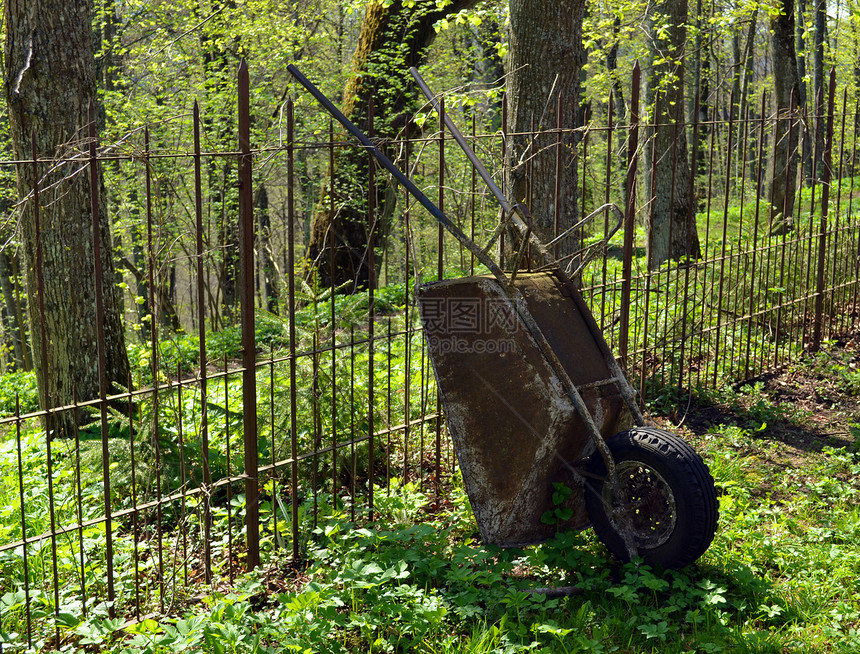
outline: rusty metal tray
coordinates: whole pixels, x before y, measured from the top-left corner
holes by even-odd
[[[526,323],[520,318],[500,283],[494,277],[471,277],[426,284],[419,289],[419,305],[448,426],[480,532],[485,541],[505,547],[537,543],[550,537],[560,528],[583,528],[589,525],[584,503],[583,470],[596,445],[588,427],[550,365],[540,353]],[[571,293],[576,293],[551,273],[520,274],[515,283],[528,308],[588,408],[601,435],[606,438],[633,425],[633,419]],[[565,483],[573,491],[565,504],[572,510],[571,517],[560,524],[546,524],[541,516],[554,509],[551,490],[555,482]]]

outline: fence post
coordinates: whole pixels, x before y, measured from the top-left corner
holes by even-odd
[[[204,576],[206,583],[211,583],[212,578],[211,557],[211,525],[212,521],[210,501],[211,475],[209,459],[208,398],[208,384],[207,371],[208,363],[206,351],[206,303],[204,273],[202,174],[202,164],[199,103],[195,99],[193,107],[194,171],[195,195],[195,233],[196,277],[198,316],[198,323],[201,413],[200,424],[202,474],[205,491],[203,495],[204,529]]]
[[[238,182],[240,231],[240,309],[243,355],[243,413],[247,551],[245,568],[250,571],[259,565],[258,452],[257,431],[254,290],[254,239],[252,165],[250,140],[249,78],[247,64],[244,58],[240,63],[238,75],[239,178]]]
[[[816,353],[819,349],[821,341],[823,317],[823,300],[825,281],[825,263],[827,232],[827,225],[829,198],[832,173],[832,154],[835,90],[836,83],[835,76],[835,68],[831,68],[828,97],[827,120],[823,158],[821,208],[820,227],[818,249],[817,275],[813,335],[811,350]]]
[[[295,255],[295,125],[293,99],[289,98],[286,105],[287,127],[287,246],[288,254],[287,273],[288,293],[287,304],[289,319],[290,418],[290,443],[291,461],[290,484],[292,500],[291,504],[292,554],[294,560],[300,559],[299,537],[299,521],[298,488],[297,394],[296,330]],[[330,170],[334,170],[334,138],[331,123],[329,129],[329,140]],[[334,280],[333,257],[330,257],[331,280]],[[329,192],[333,200],[333,184]]]
[[[631,93],[631,108],[630,131],[627,156],[627,166],[624,237],[619,340],[619,357],[622,368],[626,371],[628,362],[628,349],[630,318],[630,304],[632,281],[632,267],[635,203],[639,128],[640,68],[638,60],[634,66]]]
[[[107,587],[110,617],[115,617],[115,610],[113,605],[115,598],[113,561],[113,545],[110,470],[110,458],[108,442],[106,356],[105,349],[103,278],[100,232],[99,203],[99,181],[97,151],[96,118],[95,106],[91,100],[88,108],[89,126],[89,164],[92,218],[93,222],[93,244],[96,316],[97,353],[99,374],[99,402],[101,421],[101,433],[106,544],[105,551],[107,570]],[[56,559],[54,563],[56,569]]]

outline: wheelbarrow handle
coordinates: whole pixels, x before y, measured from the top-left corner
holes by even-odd
[[[437,113],[443,117],[444,123],[458,144],[481,178],[496,198],[506,215],[515,211],[526,212],[524,205],[512,205],[495,182],[492,177],[447,113],[442,112],[440,104],[438,100],[415,67],[410,67],[409,71],[419,88]]]
[[[531,216],[526,207],[520,204],[512,204],[504,195],[466,141],[462,134],[450,118],[444,113],[444,122],[456,141],[500,204],[503,210],[503,215],[507,217],[521,235],[524,243],[528,243],[543,261],[546,265],[552,263],[552,258],[544,245],[531,228]],[[421,90],[437,112],[442,115],[441,108],[436,98],[416,69],[412,67],[410,72]],[[495,239],[502,228],[501,224],[492,238]]]
[[[374,145],[364,132],[356,126],[311,82],[301,73],[295,65],[291,64],[286,68],[320,103],[351,134],[374,156],[385,169],[389,171],[406,190],[444,227],[474,255],[501,283],[508,284],[507,277],[498,265],[434,204],[427,197],[386,155]]]

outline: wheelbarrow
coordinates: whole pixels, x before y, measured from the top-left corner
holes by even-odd
[[[418,286],[418,304],[447,424],[476,521],[484,541],[506,548],[544,542],[561,530],[592,527],[611,553],[623,562],[639,556],[648,564],[670,568],[682,567],[698,559],[709,547],[716,529],[719,508],[713,480],[703,460],[685,441],[670,432],[646,426],[634,393],[571,277],[531,229],[528,210],[507,200],[447,114],[444,123],[500,204],[502,217],[488,246],[482,248],[469,238],[293,65],[287,69],[488,271],[487,275],[442,280]],[[519,251],[540,262],[531,273],[505,272],[488,254],[495,240],[509,226],[521,234]],[[413,67],[410,72],[436,111],[440,111],[435,97]],[[621,225],[621,211],[613,205],[604,205],[584,220],[604,211],[614,211]],[[555,241],[575,231],[571,227]]]

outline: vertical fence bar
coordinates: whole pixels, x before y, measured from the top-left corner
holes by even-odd
[[[554,207],[554,217],[553,238],[556,238],[561,232],[561,227],[560,223],[562,207],[561,206],[561,178],[563,170],[563,113],[562,94],[558,93],[556,108],[556,130],[555,159]],[[553,256],[556,261],[559,257],[559,243],[555,243],[553,250]]]
[[[356,519],[356,454],[355,447],[356,433],[355,420],[357,407],[355,401],[355,340],[354,325],[350,324],[350,337],[349,341],[350,349],[350,400],[349,404],[350,408],[350,468],[349,472],[350,486],[350,518],[353,523]]]
[[[411,407],[412,346],[411,348],[413,315],[410,311],[410,296],[409,292],[411,284],[410,273],[412,234],[410,203],[411,194],[404,188],[404,242],[405,258],[404,275],[405,297],[404,308],[405,358],[404,395],[403,403],[404,417],[404,433],[403,466],[402,477],[405,484],[408,479],[409,465],[409,450]],[[404,158],[404,169],[408,175],[411,155],[411,145],[409,129],[409,123],[407,122],[405,133]],[[473,166],[473,214],[474,216],[474,195],[475,183]],[[474,273],[474,255],[471,266],[472,274]],[[473,136],[474,132],[474,115],[473,117]]]
[[[835,75],[835,68],[831,68],[830,75],[828,96],[825,141],[822,163],[822,185],[820,225],[818,243],[818,254],[812,349],[815,353],[820,349],[822,330],[825,277],[825,263],[827,239],[827,226],[832,170],[832,149],[834,129],[834,109],[836,82]]]
[[[684,376],[685,370],[684,366],[686,353],[688,314],[689,291],[690,287],[689,280],[691,265],[683,265],[684,275],[683,294],[681,320],[680,335],[680,347],[678,371],[678,402],[681,407],[682,396],[684,387]]]
[[[390,454],[391,450],[392,428],[393,423],[392,420],[392,356],[392,318],[388,315],[387,324],[387,339],[386,358],[387,364],[386,368],[387,372],[386,403],[386,424],[387,430],[386,445],[385,449],[386,457],[385,466],[386,464],[385,485],[387,494],[390,494],[391,464]]]
[[[750,358],[755,355],[751,350],[755,307],[757,272],[757,257],[759,248],[758,239],[759,233],[761,200],[758,191],[756,195],[753,229],[751,243],[751,287],[749,291],[749,297],[747,327],[747,338],[745,360],[744,376],[748,378],[757,372],[756,368],[750,369]],[[756,169],[756,190],[761,189],[762,183],[764,137],[766,126],[766,94],[762,92],[761,109],[759,121],[760,129],[757,152],[758,165]]]
[[[604,204],[609,204],[611,200],[613,149],[613,137],[614,99],[611,90],[607,108],[607,128],[604,191]],[[601,263],[600,319],[599,324],[601,332],[605,330],[607,285],[608,251],[608,242],[604,251]],[[607,210],[604,214],[604,227],[603,236],[606,241],[609,231],[609,213]]]
[[[297,561],[300,557],[299,544],[298,468],[297,411],[296,403],[297,399],[296,384],[297,380],[296,359],[296,322],[295,267],[295,199],[294,194],[295,128],[293,99],[289,99],[287,103],[287,174],[288,178],[287,193],[288,268],[287,272],[288,288],[290,401],[291,492],[292,558]],[[333,186],[329,192],[334,195]]]
[[[672,170],[670,188],[670,202],[668,240],[669,244],[669,258],[665,273],[666,283],[666,290],[662,298],[664,304],[663,345],[663,361],[669,361],[668,377],[665,362],[661,368],[660,385],[665,385],[666,381],[671,385],[674,372],[675,357],[668,351],[672,342],[669,336],[669,327],[670,305],[669,300],[673,275],[673,263],[675,263],[674,274],[676,278],[680,276],[680,263],[673,262],[671,256],[673,231],[675,227],[674,223],[676,219],[675,213],[675,198],[677,177],[679,122],[674,123],[672,154]]]
[[[849,165],[850,175],[850,185],[848,191],[848,196],[846,222],[852,226],[847,235],[849,247],[853,242],[853,234],[857,233],[860,237],[860,232],[853,224],[852,218],[854,214],[854,199],[857,164],[857,142],[858,134],[854,130],[851,145],[851,161]],[[854,325],[856,321],[858,274],[858,266],[860,262],[857,257],[852,257],[846,255],[846,275],[850,275],[853,263],[854,276],[850,285],[854,289],[850,291],[846,288],[846,302],[851,302],[851,311],[849,324]],[[855,115],[859,109],[855,104]]]
[[[506,165],[508,164],[507,157],[508,144],[507,140],[508,134],[508,102],[506,92],[502,93],[502,103],[501,138],[502,161]],[[499,255],[498,262],[500,268],[504,269],[505,235],[506,230],[502,228],[499,238],[499,242],[498,251]],[[507,175],[502,175],[502,189],[503,193],[507,193]],[[499,219],[504,219],[503,214]]]
[[[141,585],[140,580],[139,526],[139,517],[137,501],[137,486],[134,436],[134,415],[135,409],[131,390],[133,386],[131,371],[129,371],[127,386],[128,390],[129,445],[130,449],[131,484],[132,520],[134,579],[134,615],[139,621],[141,613],[140,589]],[[79,437],[76,430],[76,443],[79,444]]]
[[[312,466],[311,477],[313,505],[313,528],[315,529],[318,523],[319,511],[319,451],[321,447],[322,431],[321,424],[319,376],[320,348],[321,343],[317,319],[318,302],[315,296],[312,301],[314,315],[314,329],[312,337],[311,365],[312,369],[311,394],[311,414],[313,438]]]
[[[210,500],[211,474],[209,461],[208,386],[206,343],[206,314],[204,274],[202,176],[202,160],[200,134],[200,115],[198,103],[195,99],[193,107],[194,169],[195,199],[196,269],[198,318],[200,405],[201,417],[200,429],[202,469],[204,490],[202,499],[203,503],[204,536],[203,551],[205,583],[210,584],[212,579],[211,556],[211,509]]]
[[[659,115],[659,107],[660,99],[658,94],[653,113],[655,119],[649,129],[651,144],[650,151],[648,195],[646,202],[648,211],[646,257],[644,307],[642,314],[641,366],[640,371],[639,387],[640,403],[644,403],[647,390],[646,383],[647,372],[646,367],[648,359],[648,340],[651,316],[650,304],[652,286],[656,277],[659,291],[659,271],[652,270],[650,259],[653,249],[652,244],[656,202],[655,197],[657,162],[657,148],[655,144],[655,133],[658,128],[655,117]],[[655,317],[655,324],[659,317]]]
[[[41,222],[38,153],[35,129],[31,135],[33,179],[33,210],[35,234],[36,265],[41,351],[41,366],[43,371],[48,371],[48,342],[45,324],[46,320],[43,251],[41,239]],[[57,575],[56,542],[56,520],[54,505],[51,443],[52,433],[50,426],[52,419],[52,399],[45,382],[44,400],[45,404],[47,475],[48,480],[50,524],[53,564],[54,612],[56,616],[59,611],[59,584]],[[22,527],[24,512],[23,493],[21,497]],[[28,595],[28,631],[30,627],[29,600]],[[20,464],[21,449],[19,433],[18,447]],[[59,625],[56,629],[57,642],[59,642]],[[25,541],[24,547],[25,555],[27,546]],[[22,534],[26,540],[26,530]]]
[[[271,470],[270,477],[272,484],[272,537],[273,549],[282,549],[279,545],[281,541],[278,526],[278,507],[280,506],[278,490],[278,481],[282,478],[276,464],[278,451],[276,439],[275,408],[275,379],[274,368],[275,364],[274,347],[270,345],[270,353],[268,366],[269,372],[268,397],[269,405],[269,436],[271,444]],[[284,515],[284,521],[288,517]]]
[[[740,138],[739,148],[740,154],[740,214],[737,228],[738,232],[735,242],[737,265],[732,267],[733,272],[739,270],[743,261],[742,282],[739,286],[736,278],[734,288],[747,288],[749,269],[749,261],[748,252],[745,248],[744,229],[744,216],[747,181],[747,166],[749,154],[751,102],[746,102],[742,126],[738,131]],[[734,292],[732,296],[734,305],[731,334],[732,346],[731,362],[733,372],[738,361],[738,347],[743,351],[743,333],[744,323],[742,319],[745,307],[741,305],[742,298],[740,293]],[[744,369],[748,366],[744,364]]]
[[[249,74],[247,64],[244,58],[239,67],[238,80],[239,156],[239,198],[240,240],[241,319],[243,362],[243,406],[247,549],[246,565],[248,570],[256,568],[260,561],[259,554],[258,457],[255,353],[254,272],[254,234],[252,164],[250,141],[250,123]]]
[[[692,135],[691,160],[690,167],[690,186],[688,190],[694,221],[697,211],[696,184],[698,168],[700,117],[699,118],[701,101],[699,87],[699,80],[697,79],[695,89]],[[684,290],[682,306],[682,317],[678,377],[678,400],[680,406],[684,385],[684,379],[687,336],[687,319],[689,295],[689,270],[691,266],[686,265],[684,275]]]
[[[375,388],[375,298],[376,272],[375,249],[376,215],[375,157],[368,152],[369,167],[368,172],[369,177],[368,220],[368,351],[368,483],[368,512],[369,520],[373,520],[374,515],[375,441],[375,414],[374,410]],[[371,139],[375,136],[374,123],[374,101],[371,93],[368,115],[368,134]]]
[[[332,483],[332,508],[335,508],[338,489],[338,455],[337,432],[337,403],[338,399],[337,390],[337,329],[335,292],[336,288],[334,256],[329,256],[330,300],[330,315],[332,348],[331,367],[331,391],[332,395],[331,399]],[[334,128],[333,121],[329,120],[329,139],[328,150],[329,170],[335,171],[334,140]],[[329,210],[332,216],[336,215],[336,199],[333,189],[329,192],[330,204]],[[291,174],[287,182],[292,193],[294,181]]]
[[[813,253],[816,249],[816,234],[815,209],[817,187],[820,180],[818,174],[820,170],[817,163],[824,153],[818,150],[819,145],[817,137],[824,130],[822,113],[824,109],[823,88],[818,88],[816,95],[815,115],[816,130],[813,136],[815,140],[815,148],[813,160],[812,190],[810,195],[808,235],[807,240],[806,284],[800,290],[803,294],[803,316],[802,323],[803,343],[812,346],[813,333],[808,331],[808,324],[811,312],[814,321],[815,295],[810,296],[809,291],[813,283],[813,268],[817,266],[817,260],[813,260]],[[812,332],[816,329],[813,324]]]
[[[715,166],[714,162],[716,149],[715,141],[718,123],[715,117],[710,121],[710,132],[708,142],[708,153],[705,234],[703,251],[704,265],[702,272],[702,278],[703,298],[708,294],[713,283],[713,273],[715,262],[710,246],[712,197],[712,193],[714,186],[714,172]],[[700,338],[699,353],[700,364],[697,369],[696,384],[701,386],[703,378],[707,384],[707,363],[710,352],[712,332],[709,328],[707,332],[707,338]],[[710,322],[707,318],[711,309],[711,302],[701,302],[701,324],[705,324]]]
[[[177,414],[177,429],[179,453],[180,493],[180,515],[179,526],[182,538],[182,563],[183,575],[186,586],[188,582],[188,567],[187,542],[188,538],[187,507],[187,476],[185,448],[184,422],[182,409],[184,405],[183,398],[183,385],[181,370],[181,363],[177,362],[175,373],[177,381],[176,400],[178,409]],[[176,596],[176,565],[175,560],[177,552],[174,552],[174,596]]]
[[[845,288],[839,280],[837,266],[839,247],[841,243],[840,233],[843,231],[841,227],[841,204],[842,198],[845,144],[845,135],[847,104],[847,85],[843,90],[841,116],[839,158],[837,177],[837,189],[834,226],[833,230],[834,236],[832,240],[833,246],[833,259],[831,297],[831,306],[834,310],[838,305],[837,295],[837,288]],[[845,330],[846,312],[840,311],[835,325],[831,323],[831,331],[835,328],[840,331]],[[846,223],[846,237],[850,223]],[[841,290],[840,295],[844,295],[845,290]]]
[[[776,277],[775,247],[772,242],[772,238],[768,238],[770,228],[772,224],[772,209],[774,205],[774,192],[777,181],[775,172],[769,186],[766,208],[768,236],[765,236],[765,244],[762,249],[762,255],[764,259],[764,287],[766,294],[772,294],[771,290],[775,285],[770,281]],[[770,156],[774,158],[779,134],[779,112],[774,115],[772,132],[773,150]],[[771,358],[766,346],[762,346],[759,367],[763,371],[770,366]],[[773,347],[775,351],[779,333],[775,330]],[[767,308],[767,315],[769,321],[773,313],[773,308]],[[767,307],[767,295],[765,295],[765,306]]]
[[[733,91],[731,96],[729,117],[727,129],[726,172],[724,191],[723,222],[722,227],[723,231],[720,261],[719,282],[715,336],[715,360],[712,383],[716,389],[718,382],[718,375],[721,344],[720,338],[722,323],[722,309],[725,280],[725,270],[729,200],[731,185],[731,175],[730,177],[734,123],[734,108],[735,100]]]
[[[75,431],[75,480],[77,504],[78,534],[78,541],[80,561],[80,574],[82,614],[85,618],[87,615],[87,602],[85,560],[83,513],[83,496],[82,487],[81,464],[80,431],[78,421],[78,404],[77,389],[73,387],[73,400],[72,404],[74,413]]]
[[[857,245],[853,251],[854,256],[848,258],[853,260],[854,264],[853,268],[854,272],[853,289],[851,304],[852,307],[851,312],[852,318],[856,321],[858,307],[858,291],[860,291],[860,263],[860,228],[853,231],[857,234]],[[854,203],[856,172],[858,170],[857,161],[858,150],[857,146],[858,134],[855,127],[852,143],[851,166],[851,182],[848,195],[849,199],[848,204],[848,219],[850,220],[854,213]],[[856,117],[860,112],[860,99],[855,101],[854,113]]]
[[[633,70],[630,111],[631,113],[627,162],[624,236],[619,334],[619,357],[622,368],[626,370],[628,366],[628,349],[630,321],[630,304],[632,285],[632,267],[637,167],[638,156],[639,120],[640,67],[637,60]]]
[[[225,352],[223,361],[224,400],[224,414],[226,453],[226,478],[232,477],[232,453],[231,444],[230,411],[229,375],[228,356]],[[226,484],[227,506],[227,563],[228,579],[232,583],[234,577],[233,572],[233,524],[232,513],[233,483]]]
[[[525,161],[525,204],[529,209],[529,213],[533,204],[533,195],[534,185],[532,181],[534,177],[535,156],[528,156]],[[520,252],[524,252],[525,266],[527,271],[531,273],[531,246],[530,241],[526,241],[520,238],[518,243]],[[530,120],[529,133],[529,148],[537,149],[536,146],[537,141],[534,115],[532,115]],[[572,164],[574,172],[574,188],[576,188],[576,177],[578,161],[576,156],[575,144],[572,156]],[[511,269],[518,269],[522,260],[518,252]],[[529,218],[529,225],[533,228],[533,219]]]
[[[162,465],[159,433],[160,387],[159,374],[160,366],[158,342],[160,319],[160,289],[156,286],[155,271],[155,253],[153,241],[152,200],[152,171],[150,155],[150,133],[147,125],[144,131],[144,149],[143,158],[145,170],[146,211],[147,229],[147,256],[151,327],[150,331],[151,343],[150,341],[151,353],[150,359],[153,388],[152,395],[152,434],[155,459],[156,507],[156,537],[160,611],[164,613],[165,580],[163,560],[162,519],[162,492],[161,471]]]
[[[588,193],[586,192],[587,170],[588,157],[587,152],[587,148],[589,140],[589,130],[586,130],[581,137],[581,151],[579,155],[582,162],[581,171],[581,186],[580,195],[581,199],[580,210],[580,218],[588,215],[587,206]],[[580,229],[578,235],[574,235],[574,239],[578,237],[579,243],[578,248],[585,250],[585,229]],[[576,165],[576,159],[574,159],[574,165]],[[577,154],[575,149],[574,154]]]
[[[471,166],[470,171],[471,175],[470,184],[470,238],[474,243],[475,239],[476,215],[476,193],[477,171],[476,166]],[[473,109],[471,113],[471,126],[472,146],[474,151],[476,145],[476,118],[477,112]],[[473,276],[474,274],[475,257],[474,253],[470,252],[470,257],[469,274]]]
[[[24,477],[21,438],[21,415],[19,395],[16,391],[16,417],[15,424],[19,487],[19,497],[21,520],[23,574],[24,578],[25,603],[24,607],[27,626],[27,639],[28,647],[32,649],[32,629],[30,583],[28,553],[27,528],[24,487]],[[35,132],[33,142],[35,153]],[[34,176],[34,183],[39,178]],[[34,155],[34,169],[36,158]]]
[[[439,165],[438,188],[438,205],[440,212],[444,213],[445,150],[445,106],[444,97],[439,100]],[[435,502],[438,507],[440,500],[441,428],[441,398],[437,391],[436,396],[435,445],[435,461],[434,488]],[[444,276],[444,268],[443,229],[441,223],[438,223],[438,257],[437,266],[438,280],[442,280]]]
[[[427,416],[427,349],[426,336],[425,332],[421,329],[421,348],[419,385],[419,400],[421,415],[419,422],[418,470],[419,480],[419,488],[423,493],[425,488],[424,481],[424,456],[425,434],[425,427]]]
[[[783,230],[779,245],[773,248],[780,257],[780,262],[779,266],[773,265],[774,279],[778,278],[779,281],[771,285],[784,290],[784,279],[786,267],[786,253],[794,249],[795,244],[800,249],[800,238],[796,237],[787,243],[787,230]],[[774,347],[773,366],[779,365],[779,350],[782,339],[782,329],[783,311],[788,295],[783,292],[783,296],[777,299],[776,324],[775,332]],[[789,261],[793,260],[789,255]]]
[[[95,275],[96,327],[99,376],[99,401],[101,421],[101,432],[106,543],[105,548],[107,575],[109,614],[114,618],[115,610],[113,605],[115,598],[113,560],[113,544],[110,469],[110,455],[108,443],[106,355],[105,350],[103,278],[99,212],[99,177],[96,150],[97,143],[95,107],[91,100],[89,107],[89,165],[91,192],[91,206],[93,225],[93,247]]]

